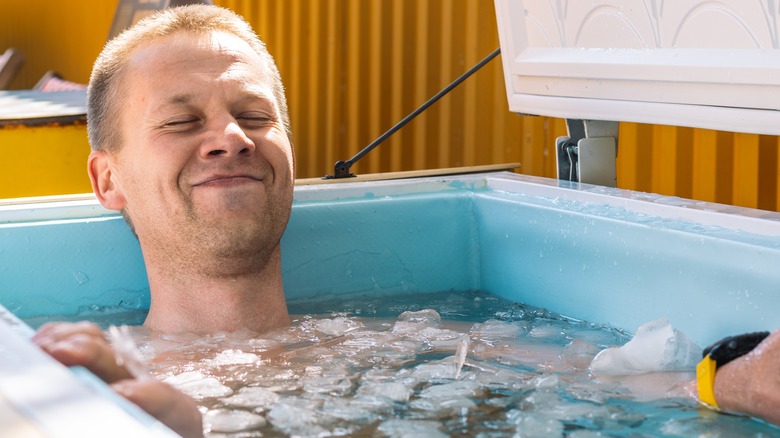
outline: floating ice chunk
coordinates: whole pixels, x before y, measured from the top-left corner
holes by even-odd
[[[260,362],[261,360],[257,355],[250,353],[246,353],[240,350],[231,350],[233,349],[220,352],[214,359],[206,360],[205,361],[208,365],[213,366],[249,364],[254,364]]]
[[[429,326],[420,322],[398,321],[394,324],[391,332],[393,335],[400,336],[408,340],[412,340],[422,342],[434,348],[441,349],[456,349],[459,341],[463,337],[463,333],[457,331]]]
[[[621,347],[608,348],[598,353],[591,363],[590,370],[595,375],[626,375],[665,371],[682,371],[694,369],[700,357],[701,347],[693,343],[684,333],[672,328],[668,320],[663,317],[645,324],[639,327],[633,339]]]
[[[470,336],[473,337],[483,339],[491,339],[507,338],[512,339],[517,337],[520,333],[525,331],[526,325],[524,321],[517,321],[507,322],[494,319],[490,319],[482,323],[475,323],[470,331]]]
[[[515,390],[526,389],[529,385],[529,381],[536,373],[522,372],[517,370],[505,368],[499,368],[485,363],[474,361],[468,361],[467,363],[471,369],[475,369],[475,381],[487,390],[495,389],[500,390],[508,389]]]
[[[183,373],[164,379],[164,381],[176,387],[185,393],[198,400],[210,397],[225,397],[231,395],[233,391],[213,377],[208,377],[197,371],[191,371]]]
[[[439,313],[432,309],[427,309],[419,311],[406,311],[400,314],[397,320],[402,321],[416,323],[434,327],[438,327],[441,322],[441,317]]]
[[[507,413],[508,421],[515,424],[517,428],[517,436],[528,437],[563,437],[564,426],[561,422],[551,418],[532,413],[527,413],[517,410],[512,410]]]
[[[465,339],[468,344],[468,337],[459,332],[451,330],[428,327],[424,329],[419,333],[421,338],[433,348],[440,349],[449,349],[456,350],[464,339]]]
[[[300,374],[302,370],[295,368],[282,368],[269,365],[261,367],[252,367],[251,374],[246,374],[242,380],[245,385],[260,386],[270,391],[278,393],[285,392],[294,392],[300,389],[302,385]]]
[[[237,407],[252,408],[256,410],[263,410],[267,409],[280,398],[278,394],[265,388],[259,387],[245,387],[240,389],[238,393],[221,400],[226,405],[232,407]]]
[[[378,431],[391,438],[429,437],[430,438],[446,437],[448,436],[439,429],[439,423],[432,421],[410,420],[395,419],[382,422],[379,426]]]
[[[363,326],[364,325],[359,323],[356,320],[344,317],[339,317],[332,319],[324,319],[318,320],[315,324],[315,328],[319,331],[327,335],[334,336],[340,336],[350,331],[354,330]]]
[[[396,321],[391,331],[392,335],[403,336],[413,336],[418,337],[420,331],[428,326],[418,323],[403,321]]]
[[[335,366],[331,368],[326,368],[318,366],[307,366],[302,380],[303,388],[307,393],[336,394],[344,394],[351,391],[352,385],[348,371],[342,366]]]
[[[324,421],[320,423],[338,423],[349,422],[351,427],[356,427],[376,421],[378,418],[377,411],[382,410],[386,410],[390,406],[386,403],[377,403],[373,401],[358,397],[359,398],[329,398],[325,400],[322,406],[321,411]]]
[[[476,359],[495,361],[506,365],[517,366],[521,365],[534,369],[545,369],[558,368],[561,361],[561,347],[550,343],[536,341],[521,337],[516,340],[497,340],[490,343],[484,343],[475,345],[470,352]]]
[[[415,367],[413,373],[414,378],[419,381],[429,381],[433,379],[453,379],[454,377],[453,357],[449,357],[441,361],[435,361],[421,364]]]
[[[387,397],[362,395],[359,394],[350,399],[350,404],[353,409],[373,413],[384,413],[390,415],[394,412],[395,406],[394,402]]]
[[[687,398],[695,388],[695,384],[691,385],[691,381],[695,373],[693,370],[688,372],[659,372],[646,374],[632,375],[608,376],[604,375],[598,376],[598,380],[607,383],[614,382],[624,389],[630,394],[632,399],[638,402],[644,402],[658,400],[667,400],[671,398]]]
[[[617,398],[624,398],[630,393],[629,390],[618,384],[607,383],[603,383],[592,380],[585,382],[581,382],[573,381],[564,389],[568,395],[577,400],[584,401],[600,405],[606,403],[608,399]]]
[[[365,382],[359,387],[357,392],[359,395],[374,396],[383,396],[397,402],[404,402],[408,401],[413,391],[401,382],[368,382]]]
[[[579,339],[575,339],[568,344],[563,350],[561,354],[561,358],[563,362],[575,369],[587,369],[595,356],[599,353],[599,348],[589,342]]]
[[[554,324],[546,324],[542,325],[536,326],[530,330],[529,335],[535,338],[559,338],[563,335],[565,330],[562,326]]]
[[[149,371],[144,357],[138,348],[132,336],[128,326],[118,326],[111,325],[108,330],[111,347],[115,354],[117,365],[125,367],[133,377],[140,379],[149,377]]]
[[[283,399],[273,405],[267,416],[268,421],[276,428],[288,435],[316,436],[326,432],[326,429],[319,425],[322,418],[320,411],[323,401],[295,398],[290,399]]]
[[[203,417],[204,427],[207,431],[221,433],[235,433],[244,431],[248,431],[260,428],[266,425],[266,419],[259,415],[244,411],[223,409],[217,409],[207,412]]]
[[[409,403],[410,407],[416,410],[428,412],[438,416],[442,419],[456,413],[463,415],[469,410],[476,408],[476,403],[470,399],[466,398],[445,398],[422,398],[414,400]]]
[[[584,429],[579,429],[581,430],[576,430],[568,433],[566,438],[601,438],[608,436],[599,431],[596,431]]]
[[[549,374],[547,375],[542,375],[532,379],[531,384],[537,388],[556,388],[559,384],[559,378],[557,374]]]
[[[454,378],[458,380],[467,355],[469,344],[469,339],[467,336],[463,336],[459,341],[457,345],[457,349],[455,354],[453,358],[454,372]]]
[[[179,385],[201,380],[205,378],[205,375],[197,371],[190,371],[178,374],[165,379],[164,381],[172,385]]]
[[[420,397],[430,399],[436,398],[445,399],[460,399],[470,397],[479,397],[483,395],[484,391],[478,383],[471,381],[457,381],[453,382],[429,386],[420,392]]]

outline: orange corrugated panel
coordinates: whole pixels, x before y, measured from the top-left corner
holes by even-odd
[[[734,181],[733,204],[748,207],[756,207],[758,203],[759,177],[758,173],[759,157],[759,136],[754,134],[745,134],[739,133],[735,135],[734,168]]]
[[[777,166],[778,148],[778,137],[763,135],[759,137],[759,154],[758,171],[759,175],[758,198],[758,203],[757,208],[771,210],[776,208],[777,200],[777,193],[778,170]]]
[[[693,177],[692,196],[698,199],[713,202],[717,200],[718,160],[717,148],[712,146],[718,141],[718,132],[711,130],[694,130],[692,149],[693,147]]]

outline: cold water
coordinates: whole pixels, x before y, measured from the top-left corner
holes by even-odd
[[[138,326],[129,331],[149,373],[176,386],[200,402],[208,437],[341,436],[586,437],[683,437],[780,436],[780,429],[746,418],[719,414],[700,408],[690,395],[693,370],[635,375],[628,377],[593,377],[588,368],[594,356],[604,348],[626,344],[631,334],[605,326],[581,321],[477,291],[399,296],[367,296],[323,298],[288,303],[295,320],[291,327],[260,336],[248,332],[224,333],[205,337],[186,334],[153,334]],[[91,314],[76,315],[75,319],[91,318],[101,324],[141,324],[144,312],[118,312],[114,309],[89,309]],[[44,321],[40,319],[27,321],[34,326]]]

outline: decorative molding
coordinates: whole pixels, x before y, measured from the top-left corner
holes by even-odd
[[[581,99],[587,100],[575,106],[583,111],[577,118],[596,119],[588,110],[588,101],[598,101],[598,117],[608,117],[612,120],[670,124],[669,117],[663,117],[664,113],[675,114],[671,124],[743,132],[780,134],[780,0],[673,0],[578,1],[574,0],[495,0],[510,110],[517,112],[570,118],[571,108],[556,108],[555,103]],[[743,121],[746,117],[760,121],[746,125]],[[551,102],[536,105],[532,102],[543,102],[545,97],[552,97]]]

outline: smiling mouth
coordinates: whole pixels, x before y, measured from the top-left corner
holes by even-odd
[[[209,178],[201,182],[194,185],[194,187],[232,187],[261,181],[261,179],[255,177],[244,175],[238,175],[236,176],[220,176]]]

